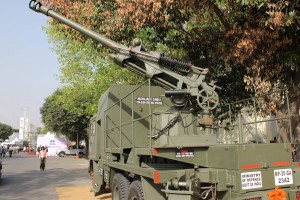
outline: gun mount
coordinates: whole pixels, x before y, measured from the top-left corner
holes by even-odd
[[[142,41],[139,39],[134,39],[132,43],[133,47],[130,48],[115,42],[91,30],[87,29],[81,25],[60,15],[52,10],[42,5],[42,3],[37,0],[31,0],[29,6],[31,9],[37,12],[42,13],[55,19],[82,33],[114,51],[116,53],[111,55],[111,58],[119,65],[147,78],[151,78],[152,82],[162,87],[167,90],[165,95],[170,98],[174,105],[178,107],[192,107],[196,108],[198,106],[206,112],[208,112],[216,107],[219,101],[218,95],[214,90],[218,87],[213,83],[215,82],[205,83],[205,77],[208,72],[207,68],[203,69],[192,65],[191,63],[167,57],[157,52],[149,52],[145,50],[142,45]]]
[[[289,143],[276,143],[268,141],[269,137],[259,137],[258,125],[269,120],[258,120],[255,114],[253,123],[251,117],[238,112],[237,116],[233,116],[232,108],[240,107],[241,102],[226,105],[228,113],[222,113],[230,119],[228,123],[220,124],[214,123],[210,112],[217,106],[219,99],[214,82],[206,83],[205,78],[209,70],[196,67],[190,63],[167,57],[157,52],[149,52],[145,50],[140,39],[134,39],[132,48],[117,43],[82,26],[58,14],[45,6],[39,0],[31,0],[29,6],[33,10],[51,17],[82,33],[114,51],[111,57],[117,64],[149,79],[143,84],[138,86],[134,85],[113,85],[99,98],[98,112],[89,122],[89,171],[92,178],[94,193],[104,193],[107,186],[112,192],[112,199],[163,200],[174,200],[178,199],[189,200],[254,200],[279,199],[300,200],[300,172],[299,163],[294,162],[296,154]],[[244,104],[256,108],[259,97],[247,100]],[[286,120],[289,117],[278,117],[273,121]],[[270,135],[274,135],[273,129],[263,131]],[[152,87],[151,82],[157,85]],[[285,97],[288,105],[288,96]]]

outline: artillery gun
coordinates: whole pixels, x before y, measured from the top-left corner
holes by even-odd
[[[258,140],[257,128],[259,121],[247,122],[240,111],[237,115],[237,121],[229,126],[224,126],[214,119],[212,112],[219,104],[219,98],[216,91],[217,87],[212,80],[209,84],[205,79],[208,70],[194,66],[188,62],[182,61],[167,57],[157,52],[148,52],[142,45],[141,39],[134,39],[132,48],[117,43],[82,26],[75,22],[64,17],[43,5],[40,1],[31,0],[29,6],[32,10],[47,15],[61,22],[82,33],[114,51],[111,57],[117,64],[130,70],[148,79],[142,85],[113,85],[100,97],[97,114],[90,120],[89,131],[89,171],[92,178],[92,189],[95,194],[104,193],[107,189],[111,189],[113,199],[119,199],[194,200],[198,199],[223,200],[250,200],[279,199],[300,200],[300,163],[294,162],[295,156],[290,143],[274,143],[270,140]],[[291,125],[288,117],[274,118],[274,121],[285,120]],[[247,140],[245,136],[245,131],[250,132],[253,137]],[[227,140],[222,140],[223,132]],[[228,104],[230,109],[235,104]],[[235,132],[238,137],[233,140]]]

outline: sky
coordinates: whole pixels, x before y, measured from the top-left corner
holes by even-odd
[[[39,127],[43,127],[41,120],[40,110],[46,98],[52,94],[56,89],[60,87],[60,82],[57,77],[59,74],[59,64],[57,60],[57,56],[51,50],[51,46],[48,42],[46,34],[42,29],[42,26],[46,25],[47,16],[33,11],[28,8],[29,0],[2,0],[0,8],[0,123],[4,123],[9,125],[16,129],[19,129],[20,117],[26,116],[29,120],[29,123]]]

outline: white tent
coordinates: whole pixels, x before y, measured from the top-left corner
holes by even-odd
[[[42,146],[47,146],[48,148],[48,155],[51,156],[56,156],[56,151],[59,149],[66,148],[67,146],[67,139],[64,137],[59,137],[52,133],[48,132],[47,134],[42,136],[38,136],[37,141],[37,147]]]
[[[21,141],[17,138],[13,139],[13,140],[9,142],[9,144],[13,144],[13,146],[16,142],[20,142]]]

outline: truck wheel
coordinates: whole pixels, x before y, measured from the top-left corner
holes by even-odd
[[[143,188],[142,187],[141,181],[137,180],[135,181],[134,181],[130,184],[128,196],[128,200],[144,200]]]
[[[128,179],[123,175],[119,173],[116,173],[113,179],[112,190],[112,200],[127,200],[127,196],[130,183]]]
[[[65,153],[63,152],[59,152],[58,156],[60,157],[64,157],[65,155]]]

